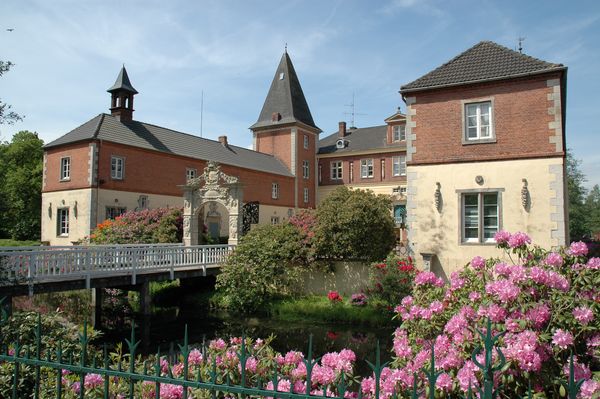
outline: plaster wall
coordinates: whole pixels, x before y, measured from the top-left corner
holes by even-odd
[[[95,221],[91,221],[92,213],[92,208],[91,204],[94,203],[95,189],[88,188],[86,189],[81,189],[42,193],[41,226],[41,242],[47,242],[52,245],[68,246],[80,240],[89,234],[91,225],[95,225]],[[58,235],[57,208],[69,208],[69,233],[66,237]]]
[[[420,166],[408,166],[409,181],[407,210],[408,214],[408,230],[411,249],[419,267],[423,268],[424,264],[421,254],[426,253],[436,254],[432,264],[432,271],[449,278],[451,272],[461,268],[475,256],[492,257],[503,257],[503,251],[496,248],[494,244],[466,244],[461,241],[461,190],[492,191],[497,189],[501,192],[500,229],[512,232],[522,231],[528,234],[534,243],[548,248],[566,244],[566,209],[564,199],[564,166],[562,157],[538,159]],[[525,209],[522,204],[521,193],[523,185],[522,179],[527,179],[530,201],[529,209]],[[440,211],[436,210],[435,201],[436,182],[441,186],[441,204]],[[477,175],[483,177],[483,184],[476,183]]]

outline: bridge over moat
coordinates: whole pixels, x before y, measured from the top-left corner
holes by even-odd
[[[171,279],[184,279],[217,274],[219,266],[233,249],[233,245],[204,245],[186,246],[179,244],[119,245],[24,247],[3,248],[0,252],[0,285],[0,296],[8,299],[5,303],[10,304],[13,296],[25,295],[37,293],[96,288],[119,288],[140,291],[142,313],[150,312],[149,282]]]

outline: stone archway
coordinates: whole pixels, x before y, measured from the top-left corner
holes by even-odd
[[[203,174],[193,179],[188,180],[186,185],[180,186],[184,192],[183,233],[183,241],[184,245],[198,245],[198,235],[199,229],[198,214],[203,205],[212,202],[216,202],[221,204],[227,209],[229,216],[229,236],[228,243],[231,245],[237,245],[240,236],[242,200],[243,196],[242,186],[237,177],[230,176],[222,172],[218,163],[210,160],[205,168]]]

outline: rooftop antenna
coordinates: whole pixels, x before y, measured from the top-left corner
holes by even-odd
[[[344,115],[351,115],[351,124],[350,128],[356,128],[355,123],[355,116],[358,115],[367,115],[367,114],[355,112],[355,94],[353,91],[352,97],[352,101],[350,104],[346,104],[343,106],[349,107],[351,108],[351,112],[344,112]]]
[[[522,53],[522,44],[525,39],[525,37],[519,37],[518,40],[518,47],[519,45],[518,49],[519,53]]]
[[[203,89],[201,92],[201,120],[200,133],[200,137],[203,137]]]

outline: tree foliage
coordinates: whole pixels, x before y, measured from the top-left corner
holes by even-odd
[[[11,106],[5,103],[0,100],[0,124],[12,124],[15,122],[22,120],[21,116],[11,110]],[[0,61],[0,77],[5,73],[9,71],[12,66],[14,66],[13,62],[7,61]]]
[[[41,193],[43,166],[43,141],[34,133],[27,131],[20,131],[14,135],[11,141],[0,143],[0,237],[8,237],[18,240],[24,240],[39,239],[41,227]]]
[[[273,298],[286,296],[294,293],[300,285],[300,273],[303,267],[308,264],[309,248],[303,243],[303,233],[289,222],[277,225],[263,225],[253,230],[243,238],[235,250],[221,267],[220,273],[217,277],[217,288],[223,295],[223,304],[231,309],[244,312],[257,310],[262,305]]]
[[[581,161],[574,158],[570,149],[567,153],[567,180],[568,194],[569,216],[569,228],[571,240],[579,240],[584,238],[588,238],[600,232],[600,188],[596,184],[589,193],[585,187],[586,177],[580,169]]]
[[[371,190],[352,190],[343,186],[333,191],[322,201],[317,210],[318,225],[315,234],[315,238],[319,256],[327,258],[361,259],[371,261],[379,261],[385,258],[392,248],[395,240],[394,231],[394,223],[391,212],[391,201],[388,196],[376,195]]]

